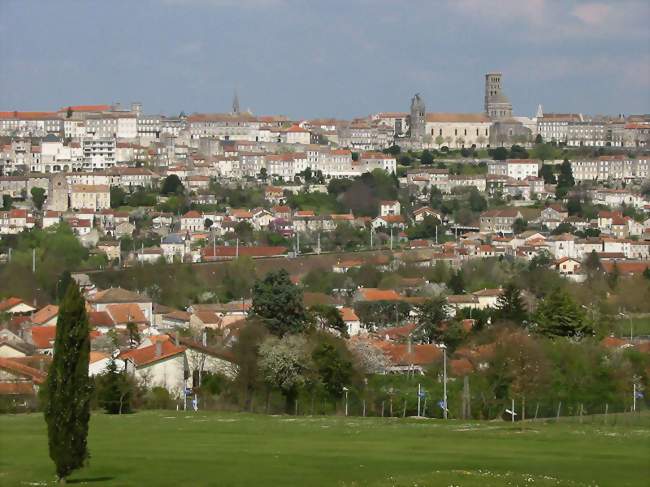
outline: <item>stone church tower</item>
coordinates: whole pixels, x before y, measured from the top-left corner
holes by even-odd
[[[67,211],[69,207],[69,189],[67,179],[65,173],[58,173],[51,176],[48,187],[47,206],[47,210],[58,211]]]
[[[425,104],[419,93],[412,98],[410,112],[410,136],[411,142],[422,143],[426,132],[426,111]]]
[[[488,117],[493,120],[500,120],[507,119],[512,117],[512,105],[507,97],[503,94],[501,82],[502,78],[502,73],[496,72],[492,72],[485,75],[485,112]]]

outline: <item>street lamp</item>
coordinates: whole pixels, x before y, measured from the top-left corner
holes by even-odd
[[[348,393],[349,389],[348,388],[344,386],[343,389],[343,390],[345,394],[345,415],[347,418],[348,414]]]
[[[443,418],[446,419],[448,418],[447,409],[448,411],[447,404],[447,349],[446,345],[443,343],[438,346],[443,350]]]

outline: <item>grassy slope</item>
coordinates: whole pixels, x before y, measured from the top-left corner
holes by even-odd
[[[92,456],[90,466],[71,478],[93,485],[141,486],[192,485],[248,486],[253,485],[350,486],[376,485],[385,486],[423,486],[458,485],[463,486],[544,485],[643,485],[650,474],[650,422],[645,417],[642,424],[612,426],[567,424],[527,424],[523,428],[499,422],[477,424],[455,422],[346,418],[291,418],[212,413],[186,414],[159,410],[120,417],[95,414],[91,425],[90,448]],[[0,485],[44,485],[53,478],[53,467],[48,457],[44,424],[41,415],[0,416]]]

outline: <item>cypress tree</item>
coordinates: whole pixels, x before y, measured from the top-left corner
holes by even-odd
[[[48,429],[49,454],[55,464],[57,476],[61,484],[75,470],[83,466],[89,456],[87,448],[87,438],[90,415],[90,403],[91,389],[88,373],[90,346],[88,319],[85,307],[85,302],[76,284],[71,282],[59,309],[53,359],[48,375],[46,390],[47,403],[45,409],[45,418]]]
[[[520,325],[527,319],[527,312],[521,296],[521,289],[515,284],[511,282],[504,287],[502,294],[497,298],[497,316],[501,319],[510,320]]]

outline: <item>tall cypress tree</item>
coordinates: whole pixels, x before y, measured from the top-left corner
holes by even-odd
[[[76,284],[71,282],[59,309],[53,359],[47,379],[45,418],[48,429],[49,454],[55,464],[58,478],[61,483],[75,470],[83,466],[89,455],[87,448],[87,438],[90,415],[90,403],[91,389],[88,373],[90,346],[89,325],[84,300]]]
[[[511,282],[504,287],[502,294],[497,299],[497,317],[501,319],[512,321],[520,325],[527,319],[527,312],[521,296],[521,289],[513,283]]]

